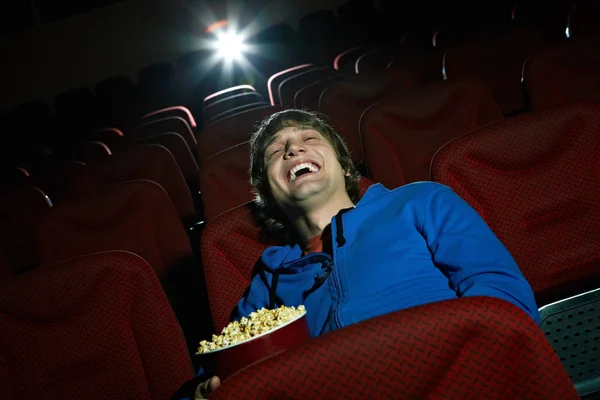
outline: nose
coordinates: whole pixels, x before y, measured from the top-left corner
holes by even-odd
[[[292,142],[288,142],[286,148],[286,157],[291,157],[296,156],[306,151],[306,149],[303,143],[298,141],[294,141]]]

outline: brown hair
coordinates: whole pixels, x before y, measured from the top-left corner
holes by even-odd
[[[289,127],[312,129],[320,133],[332,146],[338,160],[344,171],[348,172],[348,176],[345,177],[346,189],[351,200],[356,203],[360,196],[358,184],[361,176],[353,163],[348,149],[344,141],[326,121],[324,116],[310,111],[291,109],[275,113],[265,119],[260,123],[250,139],[250,182],[254,189],[254,202],[257,207],[257,217],[268,231],[284,242],[289,243],[297,239],[295,230],[290,225],[287,218],[274,201],[266,174],[266,170],[264,161],[265,151],[270,138],[278,132]]]

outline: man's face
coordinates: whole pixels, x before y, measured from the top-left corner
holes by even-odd
[[[268,179],[272,194],[277,204],[284,209],[289,206],[307,209],[318,206],[338,195],[346,195],[344,172],[329,141],[318,132],[312,129],[288,127],[278,132],[273,136],[266,149],[264,159]]]

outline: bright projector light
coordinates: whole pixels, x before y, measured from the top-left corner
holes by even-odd
[[[217,56],[227,61],[239,61],[242,57],[246,47],[242,36],[233,32],[224,32],[217,35],[217,41],[215,45],[217,50]]]

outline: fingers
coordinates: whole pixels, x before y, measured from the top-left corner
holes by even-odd
[[[209,381],[209,391],[212,392],[213,392],[219,388],[220,384],[221,384],[220,379],[218,376],[213,376]]]
[[[220,386],[221,382],[219,377],[215,376],[211,378],[198,385],[195,395],[194,400],[208,399],[209,394],[213,392]]]

